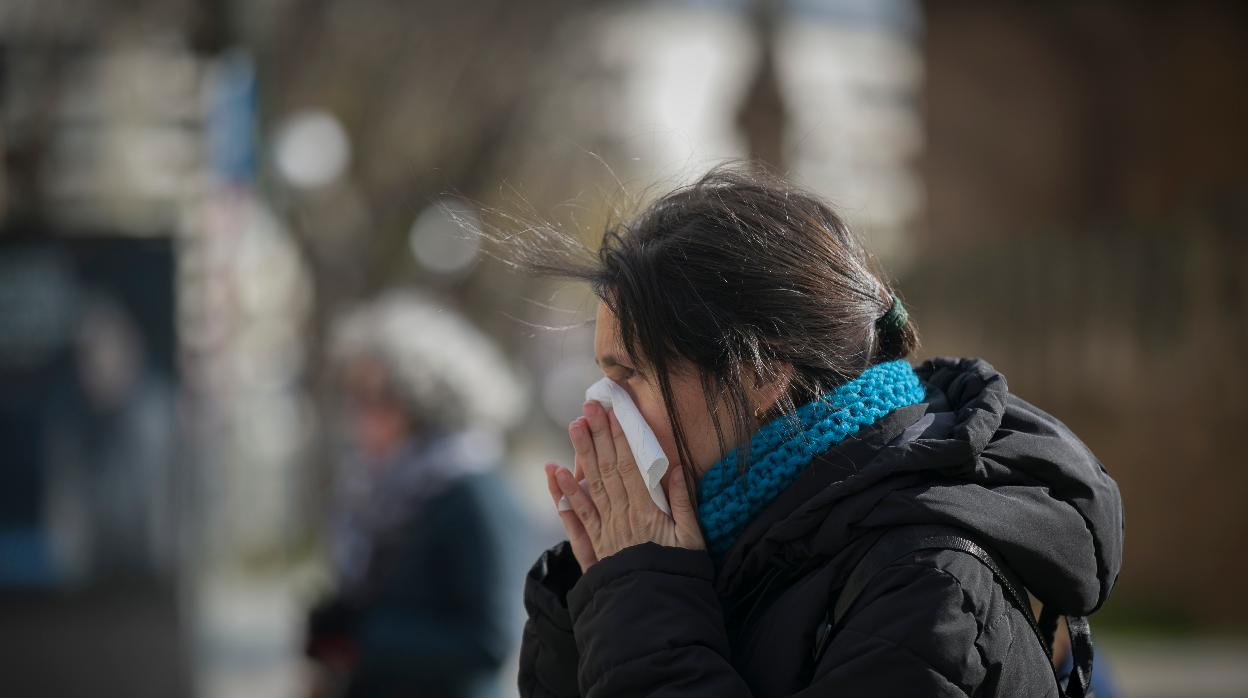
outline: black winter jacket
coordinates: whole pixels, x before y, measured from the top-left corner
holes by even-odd
[[[603,559],[582,576],[566,542],[545,552],[530,571],[525,588],[526,621],[518,682],[522,696],[789,696],[876,695],[899,696],[1050,696],[1058,693],[1050,663],[1022,613],[1008,602],[991,571],[972,556],[948,549],[914,553],[883,568],[859,596],[816,664],[813,659],[816,631],[856,562],[882,532],[907,524],[953,524],[996,553],[1035,597],[1070,614],[1088,614],[1102,605],[1118,576],[1123,542],[1123,514],[1117,486],[1086,447],[1058,420],[1008,392],[1004,377],[982,360],[939,358],[915,369],[928,388],[927,402],[900,409],[824,453],[752,521],[717,566],[705,552],[642,544]]]

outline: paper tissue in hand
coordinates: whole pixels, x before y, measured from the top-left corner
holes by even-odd
[[[643,418],[626,390],[610,379],[605,377],[586,389],[586,400],[598,401],[604,408],[613,410],[625,436],[647,489],[656,505],[665,513],[670,514],[670,508],[660,480],[668,469],[669,462],[654,433]],[[565,497],[560,499],[558,507],[561,512],[572,508]],[[586,487],[582,480],[581,487]]]

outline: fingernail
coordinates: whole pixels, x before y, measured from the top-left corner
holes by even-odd
[[[571,474],[565,468],[559,468],[555,475],[557,483],[566,494],[573,492],[576,486]]]

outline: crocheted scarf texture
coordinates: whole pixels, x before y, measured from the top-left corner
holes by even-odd
[[[856,378],[818,399],[799,407],[794,415],[779,417],[760,428],[751,438],[749,468],[740,474],[736,449],[731,451],[705,474],[699,484],[698,515],[709,551],[715,556],[726,552],[751,519],[797,478],[813,458],[898,408],[922,402],[925,398],[925,390],[909,363],[901,359],[871,366]]]

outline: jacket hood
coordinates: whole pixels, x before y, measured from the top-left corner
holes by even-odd
[[[878,529],[905,524],[950,524],[970,530],[978,541],[993,548],[1038,599],[1065,614],[1086,615],[1103,605],[1120,570],[1123,540],[1123,511],[1118,487],[1089,449],[1060,421],[1009,392],[1005,377],[982,359],[940,357],[915,367],[927,390],[926,402],[900,409],[816,458],[801,476],[749,525],[721,562],[717,585],[722,596],[738,595],[767,569],[840,554],[850,543]]]

